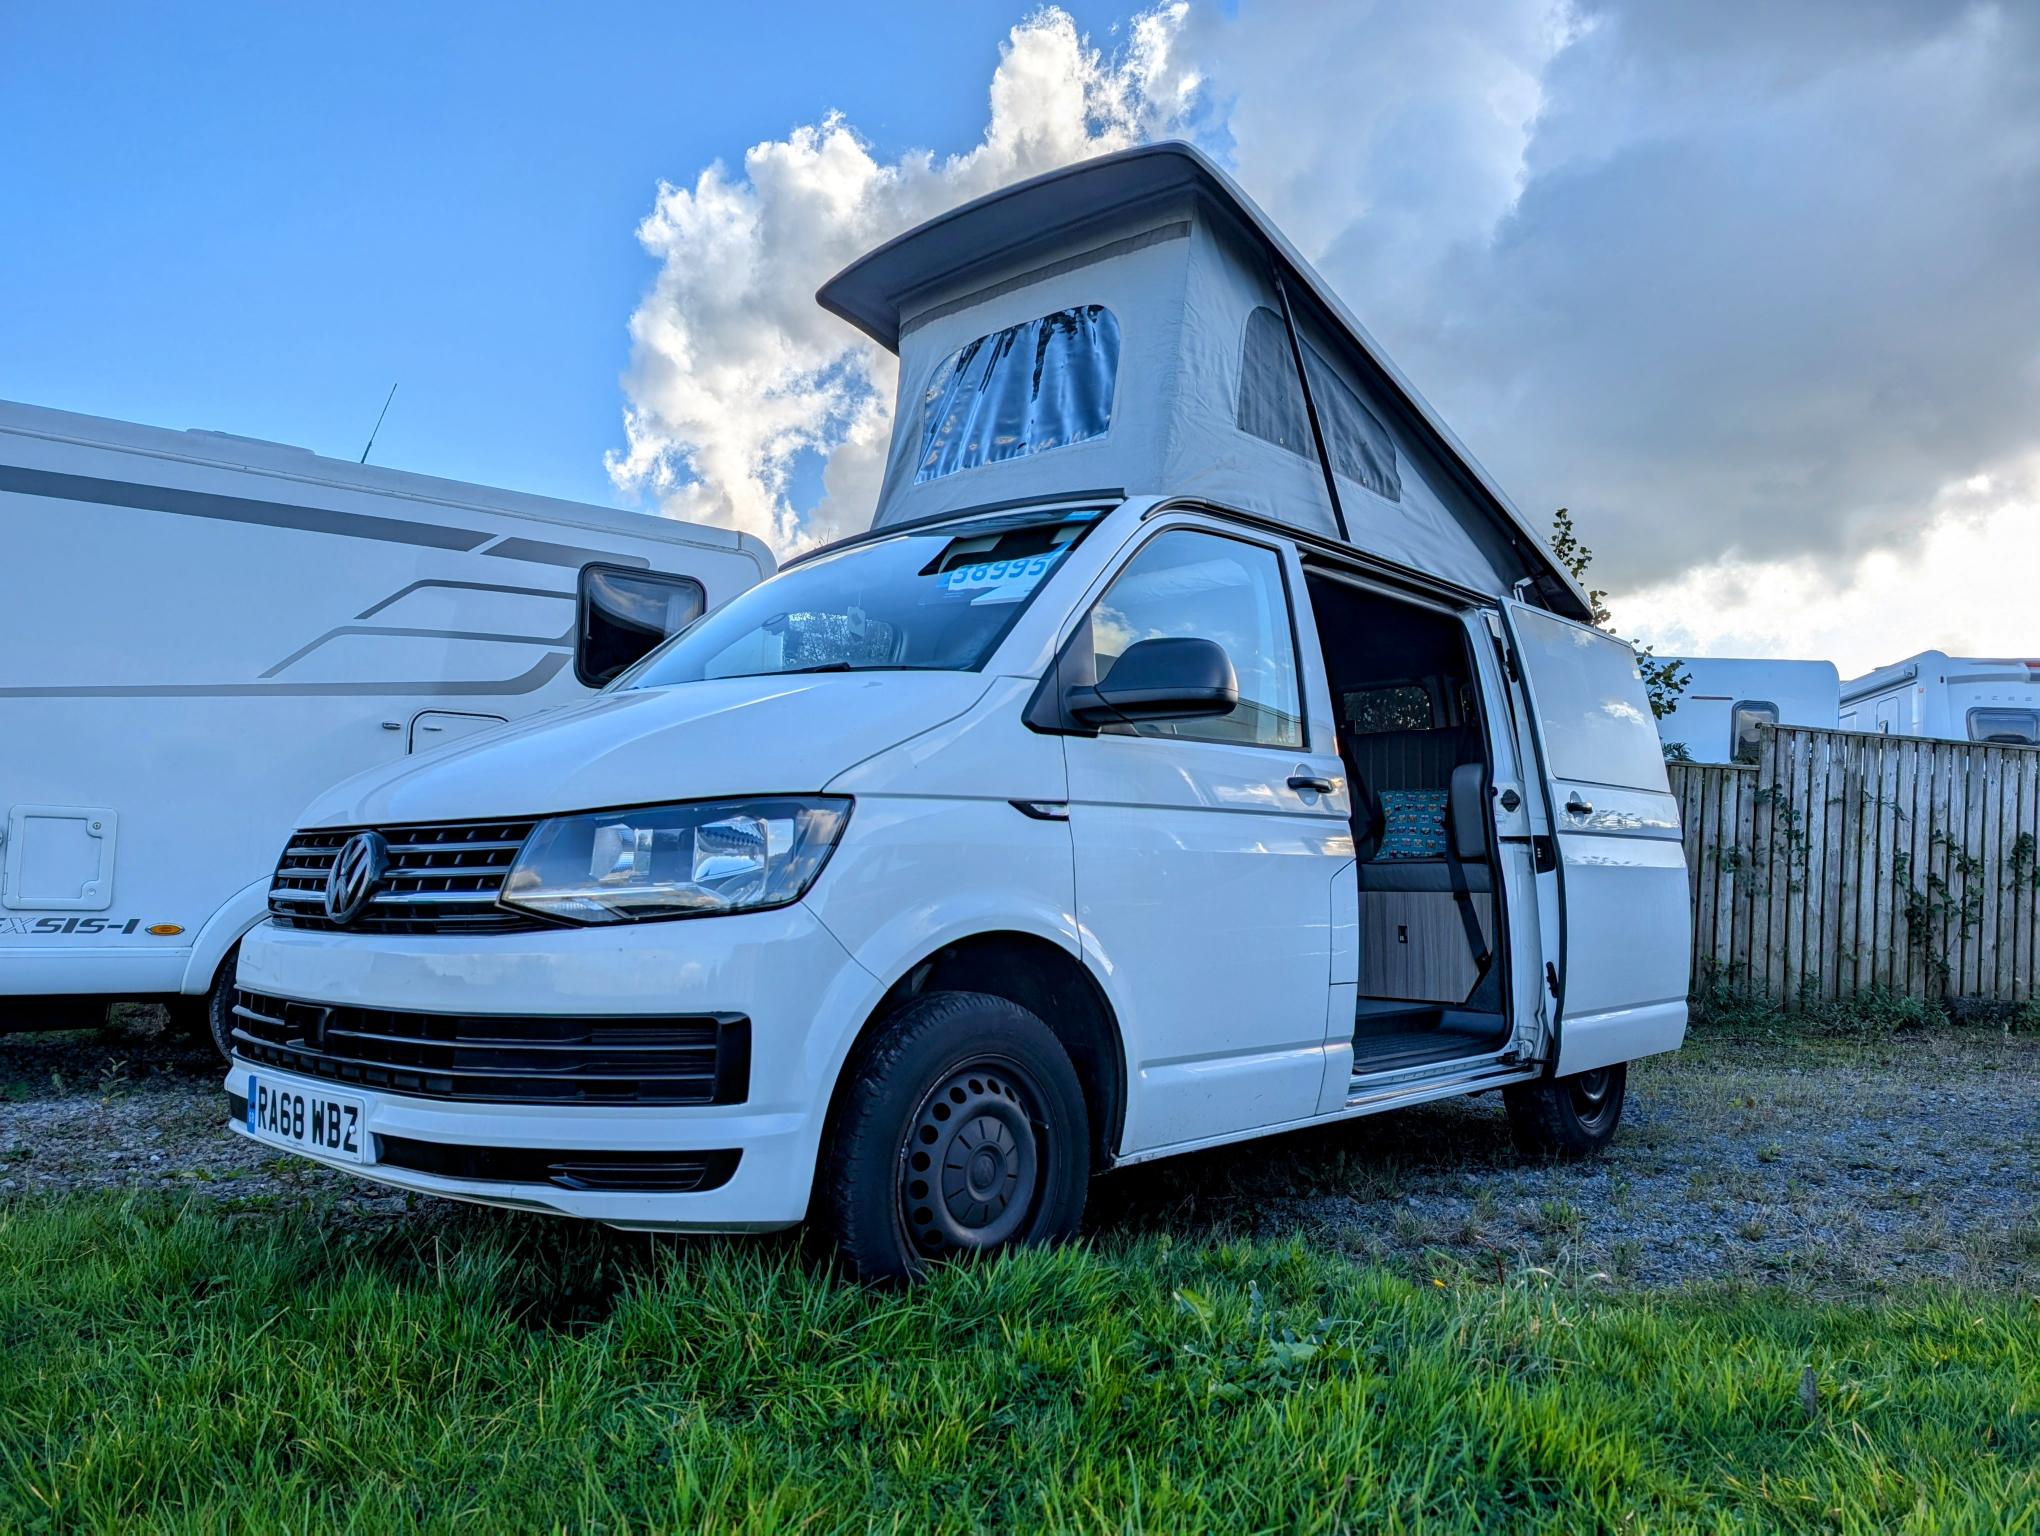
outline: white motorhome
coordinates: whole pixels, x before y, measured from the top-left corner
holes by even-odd
[[[1760,725],[1837,728],[1840,686],[1837,668],[1827,661],[1694,657],[1677,659],[1687,682],[1676,698],[1674,711],[1657,723],[1667,750],[1682,749],[1688,760],[1701,763],[1754,762]]]
[[[2012,745],[2040,745],[2040,658],[1956,658],[1939,651],[1926,651],[1847,681],[1841,687],[1841,728],[1887,734]]]
[[[1072,1232],[1093,1171],[1454,1095],[1500,1090],[1526,1147],[1577,1155],[1614,1134],[1630,1059],[1679,1046],[1685,1028],[1689,906],[1677,815],[1632,651],[1589,625],[1584,594],[1340,303],[1221,171],[1173,144],[1090,161],[980,199],[887,244],[828,283],[819,301],[901,356],[894,436],[873,526],[729,602],[582,705],[350,781],[316,800],[280,853],[269,921],[243,942],[228,1102],[235,1131],[395,1186],[650,1230],[746,1230],[820,1221],[860,1274],[903,1278],[937,1257]]]
[[[113,997],[182,999],[179,1015],[227,1040],[229,955],[263,916],[275,848],[309,797],[336,780],[548,707],[578,700],[704,610],[771,574],[775,563],[759,541],[726,531],[321,458],[308,451],[211,432],[179,432],[0,402],[0,513],[7,531],[0,603],[0,1014],[23,1026],[84,1021]]]

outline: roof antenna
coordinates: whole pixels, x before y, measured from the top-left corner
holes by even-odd
[[[391,389],[386,397],[385,402],[358,463],[365,464],[396,391],[397,384],[393,382]]]

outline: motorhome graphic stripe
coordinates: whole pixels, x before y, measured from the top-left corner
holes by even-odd
[[[466,552],[490,541],[496,535],[486,531],[187,490],[181,488],[57,473],[15,466],[0,466],[0,491],[93,504],[128,507],[177,515],[252,524]]]
[[[502,681],[401,682],[269,682],[197,684],[77,685],[0,687],[0,698],[219,697],[275,696],[380,697],[513,696],[536,692],[559,673],[571,658],[565,650],[546,653],[523,675]]]
[[[488,556],[575,567],[591,563],[601,563],[649,568],[650,560],[640,555],[613,552],[520,537],[506,537],[503,541],[480,552]]]

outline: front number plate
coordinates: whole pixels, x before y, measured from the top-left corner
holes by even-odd
[[[364,1102],[353,1097],[274,1083],[252,1073],[248,1081],[246,1129],[251,1135],[267,1143],[328,1158],[361,1163],[369,1162]]]

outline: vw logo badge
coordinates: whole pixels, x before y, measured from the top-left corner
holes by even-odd
[[[379,833],[371,830],[355,833],[341,848],[328,874],[323,899],[324,913],[335,925],[346,926],[356,918],[367,903],[389,866],[388,844]]]

